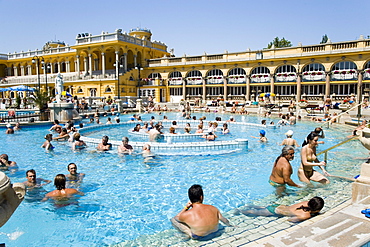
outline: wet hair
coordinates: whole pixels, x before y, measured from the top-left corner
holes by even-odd
[[[111,118],[109,117],[106,119],[109,121],[111,121]]]
[[[109,139],[109,137],[105,135],[102,137],[102,140],[104,140],[108,141]]]
[[[318,134],[320,134],[320,133],[322,130],[322,128],[320,127],[316,127],[314,131],[312,131]]]
[[[296,209],[296,210],[300,210],[300,209],[306,212],[311,211],[320,211],[324,206],[324,201],[321,197],[317,197],[317,196],[309,200],[308,205],[307,207],[306,207],[302,205],[301,207],[297,208]]]
[[[8,155],[6,154],[1,154],[0,157],[8,161]]]
[[[69,163],[67,167],[67,170],[69,170],[69,168],[71,165],[75,165],[77,169],[77,165],[74,163]]]
[[[29,169],[31,170],[27,170],[26,173],[26,177],[28,177],[28,173],[31,173],[35,175],[36,177],[36,171],[33,169]]]
[[[84,127],[82,121],[80,124],[79,122],[79,127],[82,128]]]
[[[177,125],[177,123],[178,122],[174,121],[173,120],[172,125]]]
[[[77,141],[79,141],[81,136],[80,133],[76,133],[73,135],[73,139]]]
[[[123,137],[122,140],[122,142],[127,142],[128,143],[129,142],[129,138],[127,137]]]
[[[197,184],[194,184],[189,188],[188,193],[189,198],[192,203],[199,202],[201,201],[201,197],[203,197],[203,193],[202,186]]]
[[[63,174],[60,174],[56,175],[56,176],[54,180],[54,184],[57,190],[60,190],[65,189],[66,179],[65,175]]]
[[[266,120],[262,120],[261,123],[262,125],[266,125]]]
[[[306,145],[312,140],[319,135],[317,133],[313,131],[313,132],[310,133],[306,138],[302,144],[302,147]]]
[[[174,127],[170,127],[169,130],[170,133],[175,133],[175,129],[176,130]]]
[[[227,123],[224,123],[223,126],[224,127],[228,128],[228,127]]]
[[[54,122],[55,124],[59,124],[60,123],[59,120],[55,119]]]
[[[293,150],[294,152],[294,147],[289,145],[287,145],[283,147],[282,150],[281,154],[277,157],[274,163],[274,167],[277,164],[278,160],[282,157],[284,157],[289,154],[289,151]]]
[[[67,129],[66,128],[62,128],[62,132],[67,132]]]
[[[52,134],[48,134],[45,136],[45,139],[49,140],[47,139],[52,139]]]

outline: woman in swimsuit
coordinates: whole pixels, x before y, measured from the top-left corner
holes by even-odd
[[[79,149],[83,149],[87,147],[86,143],[84,141],[80,140],[80,136],[81,137],[79,133],[75,133],[73,136],[74,141],[73,146],[73,148],[74,150]]]
[[[313,181],[319,182],[323,184],[328,184],[329,180],[324,176],[331,176],[325,169],[326,163],[323,161],[320,162],[316,156],[316,147],[318,143],[318,136],[314,133],[310,133],[302,145],[301,154],[301,164],[298,170],[298,176],[301,181],[309,184]],[[319,166],[322,171],[323,171],[324,175],[314,170],[312,166]]]
[[[250,208],[246,210],[240,210],[238,209],[233,213],[237,215],[241,213],[246,215],[261,216],[289,216],[288,221],[295,222],[303,221],[310,218],[316,214],[318,214],[324,205],[324,200],[320,197],[314,197],[308,201],[300,202],[290,206],[277,204],[271,205],[267,207],[261,207],[255,206]]]

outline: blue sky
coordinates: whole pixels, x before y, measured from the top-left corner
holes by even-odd
[[[75,44],[75,38],[78,33],[89,33],[96,35],[104,31],[113,32],[116,28],[127,32],[132,28],[138,27],[149,28],[153,34],[152,39],[161,41],[167,44],[168,49],[174,48],[175,56],[210,54],[216,54],[226,52],[240,52],[248,49],[255,50],[264,48],[276,36],[290,40],[295,47],[300,41],[304,45],[318,44],[325,33],[334,42],[346,41],[358,39],[361,34],[365,36],[370,35],[369,23],[370,19],[368,12],[370,8],[370,1],[334,1],[330,0],[292,1],[253,1],[241,0],[237,1],[213,0],[201,1],[189,0],[177,1],[163,0],[117,1],[107,0],[103,1],[67,0],[61,1],[27,0],[0,0],[2,30],[0,38],[0,53],[16,52],[39,49],[48,41],[53,40],[63,41],[71,45]]]

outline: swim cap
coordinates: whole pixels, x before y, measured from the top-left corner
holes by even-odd
[[[265,130],[260,130],[260,132],[259,132],[261,135],[265,135],[266,134]]]
[[[12,127],[11,124],[7,124],[6,127],[8,128]]]
[[[121,113],[117,113],[116,116],[119,116],[120,114]]]
[[[133,117],[131,117],[131,120],[134,121],[136,119]]]
[[[292,130],[288,130],[285,134],[285,135],[290,136],[294,135],[293,134],[293,131]]]

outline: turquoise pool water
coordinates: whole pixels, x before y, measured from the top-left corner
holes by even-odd
[[[284,133],[291,128],[295,132],[294,137],[301,144],[305,136],[316,127],[316,123],[306,123],[300,122],[295,126],[285,126],[274,129],[266,129],[269,142],[264,145],[249,136],[258,136],[259,127],[230,125],[232,136],[236,138],[244,137],[250,139],[249,150],[219,155],[160,155],[154,164],[147,165],[141,155],[119,156],[115,150],[106,153],[96,152],[93,147],[77,152],[71,150],[69,142],[52,142],[56,149],[48,154],[40,147],[50,126],[35,128],[25,128],[14,135],[4,135],[5,129],[0,134],[4,144],[0,152],[8,154],[10,159],[16,161],[20,168],[16,171],[7,173],[13,182],[25,182],[25,171],[32,168],[36,169],[38,177],[52,180],[57,173],[67,173],[67,164],[73,162],[77,163],[79,171],[87,174],[80,188],[86,195],[78,199],[78,204],[60,208],[55,207],[52,202],[39,202],[45,193],[54,189],[51,183],[41,190],[31,195],[21,204],[7,224],[0,229],[0,243],[4,242],[8,246],[99,246],[112,245],[126,241],[133,245],[141,239],[151,239],[169,237],[165,245],[175,244],[183,239],[169,240],[175,233],[170,223],[169,219],[178,213],[188,200],[187,189],[193,184],[198,183],[204,186],[205,203],[214,205],[233,221],[228,212],[235,208],[248,204],[272,203],[278,200],[290,203],[314,195],[320,195],[326,199],[328,208],[349,197],[348,181],[331,179],[331,185],[312,189],[292,190],[290,196],[278,199],[274,196],[273,189],[267,182],[274,161],[281,151],[280,142],[285,138]],[[358,141],[345,144],[329,153],[327,170],[336,175],[352,177],[358,174],[361,161],[353,157],[367,157],[367,151]],[[324,145],[320,145],[319,151],[339,143],[349,134],[352,128],[333,126],[325,132],[326,136]],[[260,122],[262,118],[251,116],[235,116],[237,121]],[[299,182],[296,173],[300,161],[298,148],[295,159],[292,163],[294,171],[293,180]],[[208,114],[206,120],[214,120],[217,115],[227,120],[230,115]],[[153,115],[158,119],[163,118],[155,114],[144,115],[142,119],[147,120]],[[102,130],[96,137],[111,133],[111,130]],[[168,114],[170,119],[180,119],[176,113]],[[121,129],[122,137],[127,135],[127,129]],[[125,121],[130,119],[127,115],[120,118]]]

